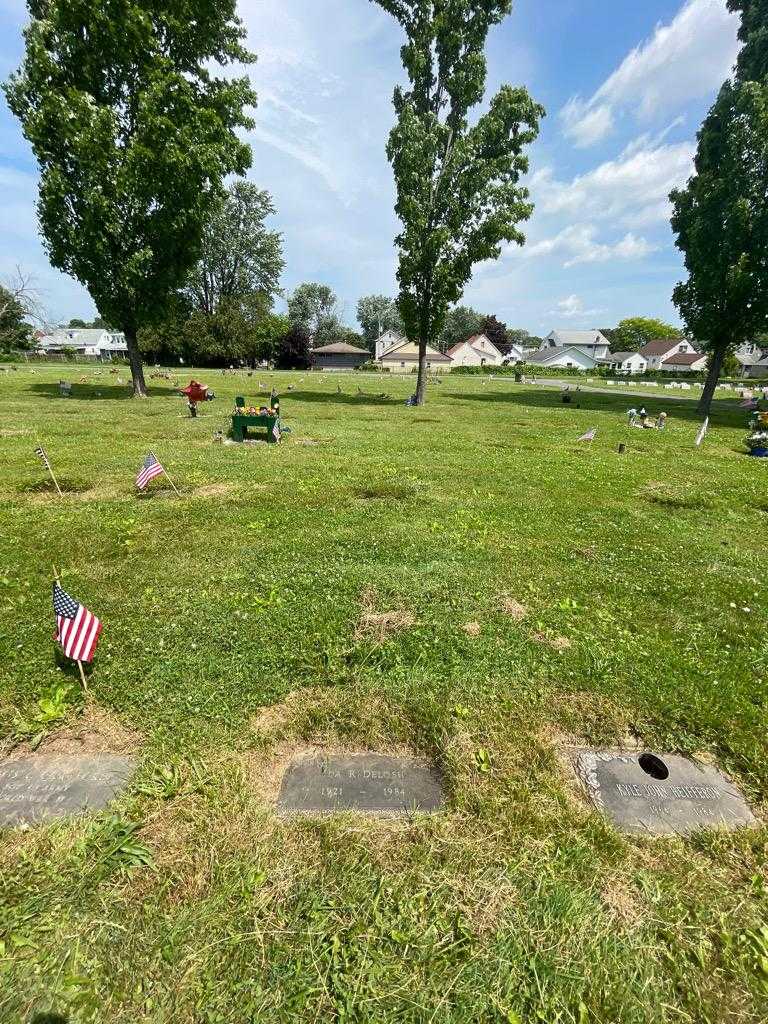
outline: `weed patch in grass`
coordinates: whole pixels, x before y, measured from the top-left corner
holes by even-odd
[[[383,644],[393,635],[401,631],[411,628],[415,622],[415,618],[411,612],[403,609],[390,609],[385,611],[377,610],[378,596],[373,588],[366,588],[361,596],[361,611],[355,629],[354,638],[356,642],[365,641],[377,644]]]
[[[366,500],[389,500],[404,501],[412,497],[417,493],[417,489],[413,484],[381,483],[355,488],[354,492],[357,497]]]

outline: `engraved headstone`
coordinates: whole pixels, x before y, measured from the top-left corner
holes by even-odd
[[[343,756],[310,755],[299,758],[290,765],[284,776],[278,801],[278,811],[282,814],[306,813],[317,814],[351,811],[387,816],[434,812],[442,808],[443,794],[440,773],[422,760],[374,754],[354,754]]]
[[[740,791],[723,773],[711,766],[698,764],[680,755],[664,754],[587,751],[578,751],[573,753],[576,770],[595,807],[621,831],[646,835],[665,835],[686,834],[704,827],[724,827],[730,829],[755,824],[755,819]]]
[[[69,816],[88,811],[100,810],[124,787],[134,767],[135,761],[131,756],[100,754],[84,756],[39,755],[0,762],[0,828],[34,822],[47,818]]]

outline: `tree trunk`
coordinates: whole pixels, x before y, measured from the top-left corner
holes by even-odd
[[[125,330],[128,353],[128,357],[133,381],[133,397],[147,398],[147,394],[142,362],[135,330]]]
[[[727,349],[727,343],[718,343],[713,350],[708,376],[698,406],[698,412],[704,416],[709,416],[713,397],[719,379]]]
[[[426,352],[427,342],[422,337],[419,341],[419,358],[417,382],[416,393],[416,405],[420,406],[424,405],[426,384],[427,366]]]

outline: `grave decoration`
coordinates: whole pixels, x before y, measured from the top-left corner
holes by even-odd
[[[721,772],[713,766],[700,764],[680,755],[589,750],[579,750],[572,753],[576,772],[594,806],[619,830],[627,833],[648,836],[685,835],[702,828],[736,828],[756,824],[755,819],[739,789]]]
[[[745,444],[749,455],[756,457],[768,457],[768,401],[764,396],[755,402],[749,426],[750,432],[745,439]]]
[[[362,754],[334,755],[309,754],[297,759],[290,765],[283,778],[277,808],[281,815],[306,814],[327,814],[353,811],[387,817],[439,811],[443,805],[442,779],[436,769],[419,759],[366,753]]]
[[[71,816],[81,812],[102,810],[126,784],[135,764],[134,757],[118,755],[98,754],[69,756],[41,755],[0,761],[0,828],[32,824],[44,819]]]
[[[204,401],[213,401],[215,397],[214,393],[205,385],[192,379],[185,389],[180,389],[181,393],[187,397],[191,418],[197,417],[197,403]]]
[[[265,440],[269,443],[279,443],[283,429],[280,420],[280,398],[273,388],[270,398],[270,406],[262,405],[258,407],[247,404],[244,396],[238,396],[235,400],[235,406],[232,416],[232,433],[234,441],[241,442],[247,439],[251,429],[258,429],[266,431]]]

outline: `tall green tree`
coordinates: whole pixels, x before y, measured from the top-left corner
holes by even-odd
[[[257,101],[248,79],[214,74],[214,66],[253,62],[254,58],[244,47],[245,29],[236,14],[236,0],[28,0],[30,21],[25,31],[26,52],[22,65],[5,86],[9,106],[20,121],[40,166],[38,218],[51,263],[86,285],[102,317],[125,332],[136,396],[147,395],[136,332],[162,318],[169,297],[180,287],[199,258],[204,225],[222,193],[222,181],[228,174],[243,174],[251,163],[250,148],[237,135],[254,124],[245,111]]]
[[[419,343],[419,363],[416,402],[424,402],[426,378],[426,347],[440,339],[449,307],[459,301],[476,263],[499,257],[501,241],[525,243],[517,224],[529,218],[533,208],[519,180],[529,167],[523,149],[536,138],[543,108],[534,102],[525,89],[504,85],[491,100],[487,112],[469,124],[469,112],[484,98],[486,77],[485,43],[489,30],[511,12],[511,0],[373,0],[397,19],[407,35],[401,54],[410,87],[394,89],[394,105],[397,117],[386,147],[396,181],[396,209],[403,227],[396,240],[400,251],[398,275],[400,309],[408,336]]]
[[[495,315],[489,315],[484,318],[481,325],[481,332],[485,334],[498,350],[504,354],[508,352],[511,346],[511,342],[506,324],[498,319]]]
[[[645,345],[654,340],[683,338],[683,332],[678,328],[659,319],[642,317],[632,317],[621,320],[615,328],[611,330],[609,340],[612,351],[637,351]]]
[[[27,319],[28,311],[22,297],[10,289],[0,284],[0,352],[7,353],[18,350],[24,350],[30,347],[33,330]]]
[[[329,286],[311,282],[300,284],[288,298],[288,316],[292,325],[306,331],[317,348],[338,339],[338,335],[345,330],[338,313],[338,299]]]
[[[382,295],[369,295],[360,298],[357,305],[357,319],[368,348],[373,351],[375,342],[382,333],[389,330],[399,333],[403,332],[403,324],[396,300],[390,297]]]
[[[271,307],[276,296],[280,291],[280,278],[285,266],[280,232],[267,230],[264,220],[275,211],[271,196],[250,182],[236,180],[214,204],[204,227],[200,259],[189,276],[186,291],[194,308],[208,314],[215,314],[221,304],[252,304],[253,296],[261,296],[267,308]]]
[[[439,341],[441,350],[445,351],[453,345],[464,340],[473,335],[480,332],[484,316],[470,307],[461,305],[450,310],[446,313],[444,325]]]
[[[694,174],[683,189],[672,192],[672,225],[678,248],[683,252],[688,278],[674,288],[673,298],[690,332],[710,353],[709,372],[699,405],[700,413],[709,415],[712,399],[727,353],[768,327],[768,0],[727,0],[730,11],[742,13],[739,38],[742,44],[734,76],[724,83],[699,132]]]

